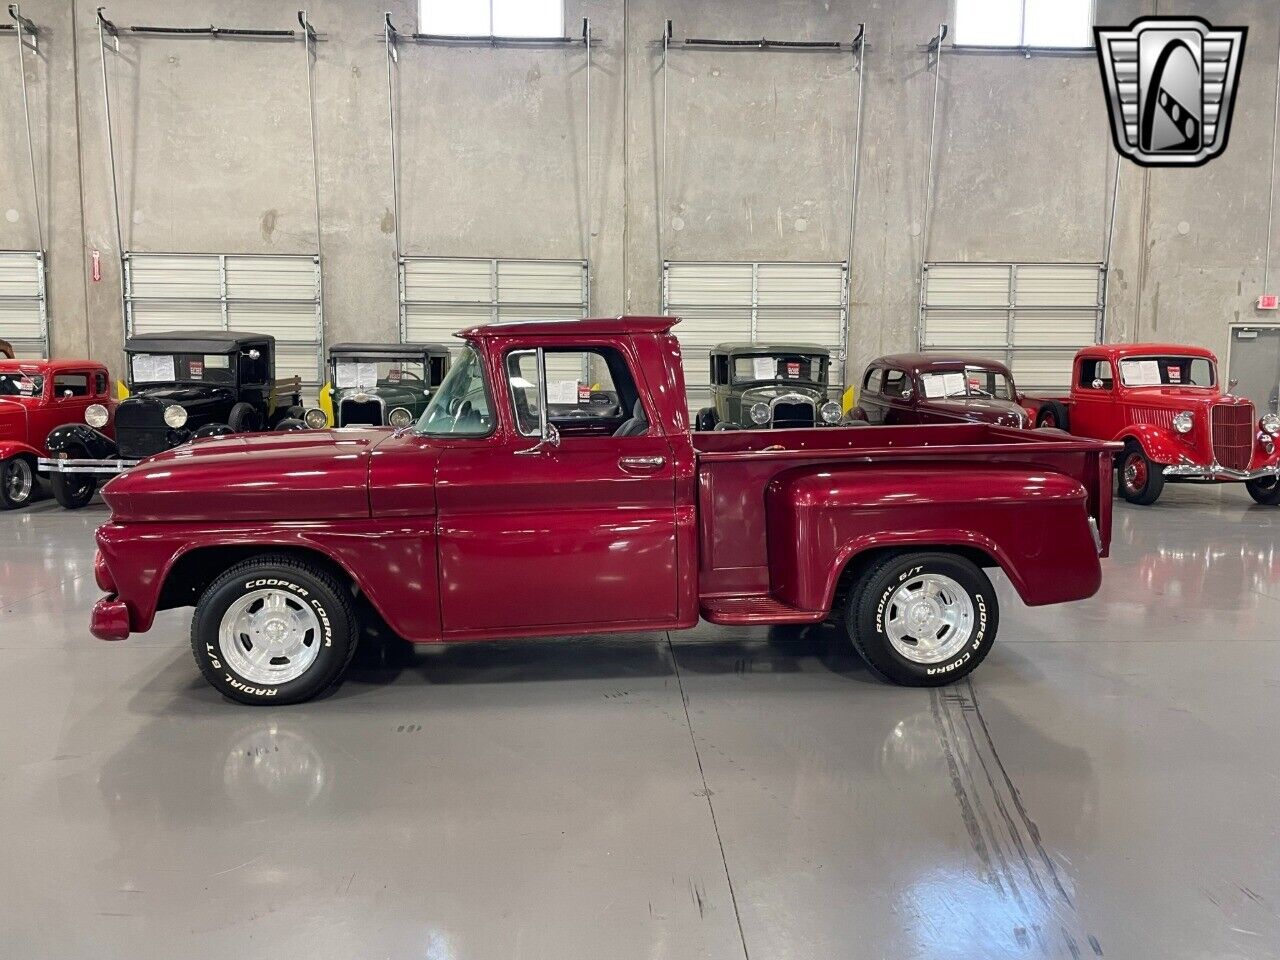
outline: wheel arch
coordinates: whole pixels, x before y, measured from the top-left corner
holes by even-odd
[[[1132,424],[1120,432],[1114,439],[1127,445],[1131,443],[1136,444],[1146,458],[1156,463],[1171,464],[1181,462],[1186,452],[1186,448],[1164,429],[1150,424]]]
[[[827,592],[828,609],[839,612],[855,584],[868,569],[881,560],[897,554],[922,552],[934,552],[955,555],[968,560],[983,569],[1000,568],[1014,585],[1021,597],[1023,593],[1023,584],[1013,571],[1011,565],[1001,562],[999,546],[983,537],[965,540],[942,536],[925,535],[918,537],[903,537],[887,542],[848,546],[837,561],[832,581]]]
[[[194,546],[176,555],[162,574],[156,610],[195,605],[206,588],[231,567],[256,557],[283,556],[313,564],[326,571],[341,583],[362,592],[358,577],[340,562],[320,549],[296,544],[279,544],[268,542],[207,544]]]

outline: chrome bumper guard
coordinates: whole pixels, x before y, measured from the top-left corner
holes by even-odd
[[[1090,516],[1088,520],[1089,529],[1098,555],[1101,556],[1103,552],[1102,540],[1098,523],[1094,517]]]
[[[62,459],[38,458],[38,471],[54,473],[118,474],[138,464],[141,460],[122,459],[118,458],[98,460],[90,459]]]
[[[1206,466],[1191,464],[1178,464],[1165,466],[1162,471],[1164,476],[1169,477],[1214,480],[1231,480],[1244,481],[1272,477],[1280,477],[1280,464],[1264,467],[1257,470],[1240,470],[1224,467],[1216,462]]]

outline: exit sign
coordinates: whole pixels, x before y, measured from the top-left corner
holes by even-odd
[[[1274,294],[1262,294],[1257,301],[1257,309],[1273,311],[1280,308],[1280,295]]]

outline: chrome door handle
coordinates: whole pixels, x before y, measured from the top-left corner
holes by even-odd
[[[623,469],[653,471],[657,470],[664,466],[667,458],[660,456],[633,456],[620,458],[618,462]]]

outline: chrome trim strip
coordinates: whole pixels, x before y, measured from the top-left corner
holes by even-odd
[[[1267,477],[1280,477],[1280,463],[1254,470],[1237,470],[1222,466],[1216,462],[1206,466],[1190,464],[1181,464],[1165,466],[1162,472],[1164,476],[1203,479],[1251,480]]]
[[[69,473],[120,473],[142,462],[136,459],[60,459],[38,458],[38,470],[46,472]]]

